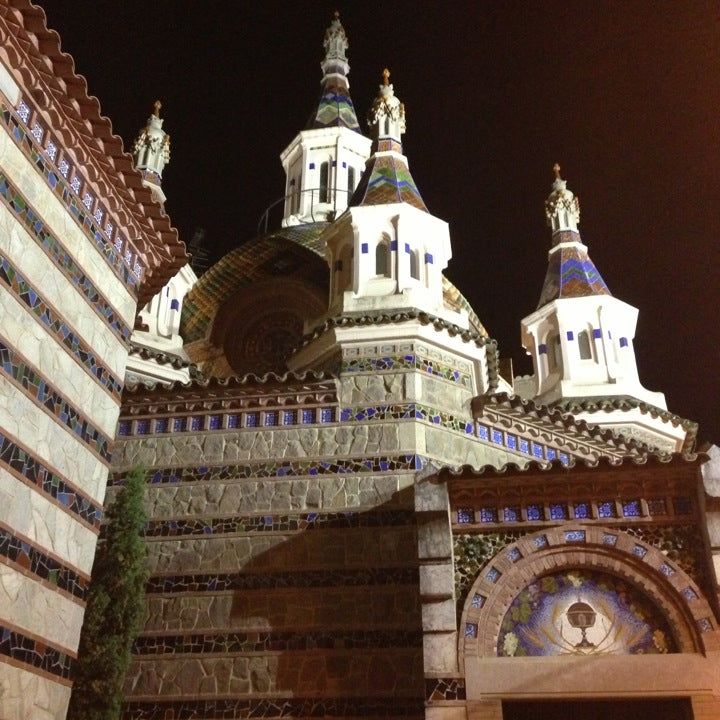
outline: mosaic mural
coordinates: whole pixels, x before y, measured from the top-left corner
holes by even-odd
[[[497,654],[501,656],[539,656],[573,654],[662,654],[678,651],[666,621],[649,600],[628,583],[611,575],[577,570],[566,570],[536,580],[525,588],[513,601],[503,620],[498,638]]]

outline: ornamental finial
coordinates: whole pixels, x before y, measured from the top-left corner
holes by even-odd
[[[160,111],[162,107],[162,102],[158,99],[157,98],[153,104],[153,113],[156,117],[160,117]]]
[[[390,72],[388,68],[385,68],[382,73],[383,83],[384,87],[389,85]]]
[[[547,223],[552,228],[553,233],[567,230],[577,232],[580,218],[580,211],[578,198],[567,188],[567,181],[563,180],[560,174],[561,166],[556,162],[553,167],[555,178],[552,187],[552,191],[545,203],[545,211]]]
[[[560,174],[561,170],[561,166],[556,162],[553,166],[553,172],[554,170],[556,180],[560,180],[562,179]]]
[[[336,9],[333,14],[334,19],[339,20],[340,16],[340,14],[339,10]]]

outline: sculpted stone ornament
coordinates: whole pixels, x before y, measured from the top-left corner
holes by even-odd
[[[368,114],[368,123],[370,127],[377,127],[380,136],[389,135],[400,141],[400,135],[406,131],[405,110],[404,104],[394,95],[394,86],[389,83],[390,71],[386,68],[382,72],[383,82],[379,87],[379,92]]]
[[[339,12],[335,11],[334,16],[329,26],[326,30],[324,41],[324,47],[326,51],[325,60],[339,60],[345,62],[347,61],[346,51],[349,47],[349,45],[345,31],[339,19]]]
[[[162,129],[163,121],[160,117],[161,102],[157,99],[153,105],[153,112],[149,118],[146,125],[140,132],[133,146],[133,153],[135,161],[135,167],[139,170],[155,174],[159,178],[161,178],[164,167],[170,160],[170,135]]]
[[[567,187],[567,182],[560,177],[561,166],[556,162],[553,169],[555,176],[555,180],[553,184],[553,190],[545,202],[545,211],[547,223],[554,231],[567,229],[576,231],[580,218],[579,200]]]

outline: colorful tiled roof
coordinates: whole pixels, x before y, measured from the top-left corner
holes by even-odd
[[[397,203],[405,202],[422,211],[429,212],[413,179],[406,161],[396,154],[380,154],[376,153],[369,160],[365,171],[350,201],[349,206],[364,206]]]
[[[539,308],[554,300],[565,298],[573,298],[596,295],[611,295],[607,286],[593,262],[582,245],[579,234],[573,231],[564,231],[553,234],[553,245],[568,243],[551,253],[547,271],[538,307]]]
[[[359,133],[360,129],[353,103],[346,84],[338,79],[327,78],[323,84],[322,93],[316,110],[311,115],[305,129],[312,129],[332,127],[344,127]]]

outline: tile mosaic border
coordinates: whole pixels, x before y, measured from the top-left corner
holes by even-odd
[[[49,645],[47,641],[34,639],[14,629],[0,625],[0,655],[9,658],[18,663],[68,681],[72,679],[74,661],[72,657],[64,652]]]
[[[245,632],[142,636],[136,639],[133,648],[133,654],[141,657],[187,654],[209,654],[254,653],[320,650],[352,650],[376,648],[418,648],[422,646],[422,631],[382,630],[369,631],[350,630],[345,631],[271,632]]]
[[[4,255],[0,252],[0,279],[12,293],[15,298],[27,307],[30,312],[38,321],[68,352],[89,375],[116,400],[120,401],[123,383],[111,373],[95,354],[93,350],[62,318],[35,287],[25,279]]]
[[[0,369],[4,375],[36,402],[38,406],[48,411],[57,419],[59,424],[67,428],[101,458],[109,463],[111,456],[110,447],[112,441],[93,426],[63,395],[53,388],[37,369],[28,362],[16,351],[7,345],[0,335]]]
[[[125,343],[129,341],[131,330],[114,307],[107,300],[61,243],[47,228],[45,223],[31,205],[4,173],[0,173],[0,199],[57,267],[86,300],[88,304],[108,327]]]
[[[79,203],[81,185],[86,185],[85,180],[75,189],[66,178],[71,168],[68,162],[63,166],[61,158],[66,159],[59,143],[46,132],[39,120],[34,118],[32,128],[28,133],[31,111],[25,100],[21,100],[15,113],[0,101],[0,120],[6,127],[10,136],[26,157],[40,173],[46,183],[62,201],[81,228],[98,249],[108,265],[133,295],[137,294],[137,285],[142,276],[142,267],[138,262],[139,255],[130,244],[121,237],[117,220],[111,217],[99,199],[95,200],[91,193],[85,192],[83,197],[90,195],[91,203]],[[79,172],[76,167],[72,178],[79,177]],[[104,230],[99,226],[105,221]],[[62,169],[56,170],[51,163]],[[35,134],[39,128],[39,138]],[[128,248],[130,252],[129,258],[126,252]]]
[[[95,532],[99,532],[103,511],[101,507],[95,504],[85,495],[70,485],[57,473],[49,468],[33,454],[22,447],[2,430],[0,434],[0,464],[5,466],[12,474],[19,474],[26,479],[41,492],[57,501],[62,508],[90,526]]]
[[[320,459],[211,466],[207,465],[163,468],[156,468],[148,471],[148,484],[169,484],[247,479],[329,476],[351,474],[412,472],[423,469],[427,461],[423,456],[412,454],[401,454],[393,456]],[[108,486],[121,485],[127,471],[111,473],[108,479]]]
[[[341,373],[369,372],[378,372],[398,370],[416,370],[460,385],[472,389],[472,380],[471,376],[441,362],[423,357],[415,353],[408,354],[377,357],[364,357],[352,359],[344,358],[339,368]]]
[[[418,567],[400,567],[398,568],[376,568],[337,570],[309,570],[294,572],[260,573],[251,574],[229,573],[162,576],[157,575],[150,578],[146,587],[146,593],[219,592],[233,590],[248,590],[285,588],[363,586],[386,585],[412,585],[418,582]]]
[[[222,718],[226,720],[241,720],[273,718],[372,717],[392,718],[397,717],[413,717],[417,720],[424,718],[424,703],[422,698],[372,697],[327,698],[278,697],[265,699],[233,698],[223,698],[199,700],[132,701],[123,704],[122,720],[188,720],[194,718]]]
[[[51,557],[26,539],[19,538],[6,527],[0,524],[0,557],[7,561],[10,567],[15,566],[43,581],[48,585],[63,591],[81,601],[85,600],[89,583],[89,579],[57,560]]]
[[[466,700],[466,691],[465,678],[458,677],[452,678],[425,678],[425,698],[427,702],[450,701],[462,701]]]

